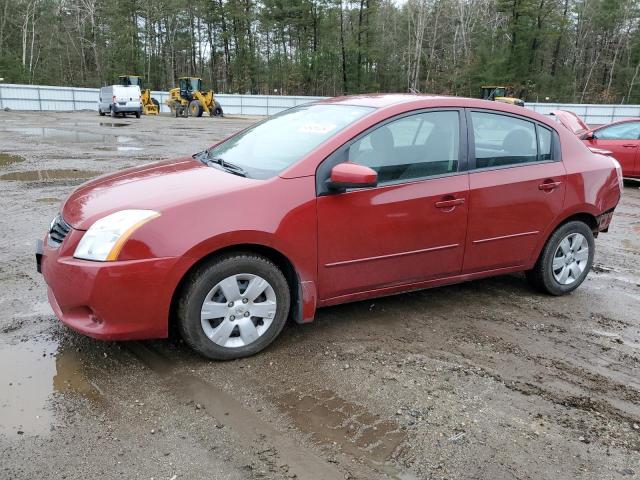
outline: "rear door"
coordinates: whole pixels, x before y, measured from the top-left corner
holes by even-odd
[[[620,164],[622,168],[624,176],[635,176],[640,175],[638,165],[639,161],[640,137],[640,121],[630,121],[607,126],[593,131],[593,138],[584,141],[587,145],[611,151],[614,157]]]
[[[401,116],[374,127],[343,147],[325,161],[318,170],[318,248],[319,296],[323,300],[369,291],[406,285],[435,278],[456,275],[461,271],[467,223],[468,178],[466,172],[466,127],[463,110],[451,109],[416,113]],[[333,193],[323,188],[332,166],[346,161],[367,165],[378,173],[379,185],[373,188],[350,189],[343,193]]]
[[[486,271],[523,265],[531,256],[543,233],[562,210],[565,191],[566,172],[560,158],[559,137],[554,131],[525,117],[483,110],[468,110],[470,140],[469,205],[469,221],[463,273]]]

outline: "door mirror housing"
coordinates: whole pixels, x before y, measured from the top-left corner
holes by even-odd
[[[335,165],[331,170],[331,174],[328,183],[329,188],[334,191],[344,191],[348,188],[359,188],[376,187],[378,180],[378,175],[374,170],[366,166],[361,165],[349,162],[346,162]]]

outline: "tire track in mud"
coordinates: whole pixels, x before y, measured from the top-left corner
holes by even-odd
[[[313,452],[301,446],[266,422],[255,413],[243,407],[238,400],[214,385],[198,377],[176,369],[170,361],[153,349],[139,342],[133,342],[127,346],[131,353],[154,372],[161,376],[172,387],[172,391],[183,401],[190,400],[202,405],[205,411],[217,421],[223,421],[237,436],[241,443],[252,448],[261,459],[281,473],[296,478],[313,480],[319,478],[330,480],[344,480],[345,476],[335,465],[325,461]]]

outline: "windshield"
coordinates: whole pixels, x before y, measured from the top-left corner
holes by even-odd
[[[372,111],[372,107],[315,104],[292,108],[263,121],[209,150],[208,157],[241,167],[249,177],[261,179],[270,178],[288,167],[345,127]]]

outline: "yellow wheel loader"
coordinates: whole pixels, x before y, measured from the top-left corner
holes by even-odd
[[[202,91],[202,79],[197,77],[179,77],[178,82],[179,86],[169,91],[169,97],[165,102],[169,107],[176,117],[186,117],[190,116],[201,117],[204,111],[211,117],[223,115],[223,111],[219,103],[215,99],[212,90]]]
[[[523,100],[513,96],[510,88],[505,86],[482,86],[482,99],[487,100],[501,102],[524,107],[525,105]]]
[[[120,75],[118,78],[121,86],[139,86],[141,90],[141,98],[142,110],[145,115],[158,115],[160,111],[160,105],[157,99],[151,97],[151,90],[143,88],[142,77],[133,75]]]

